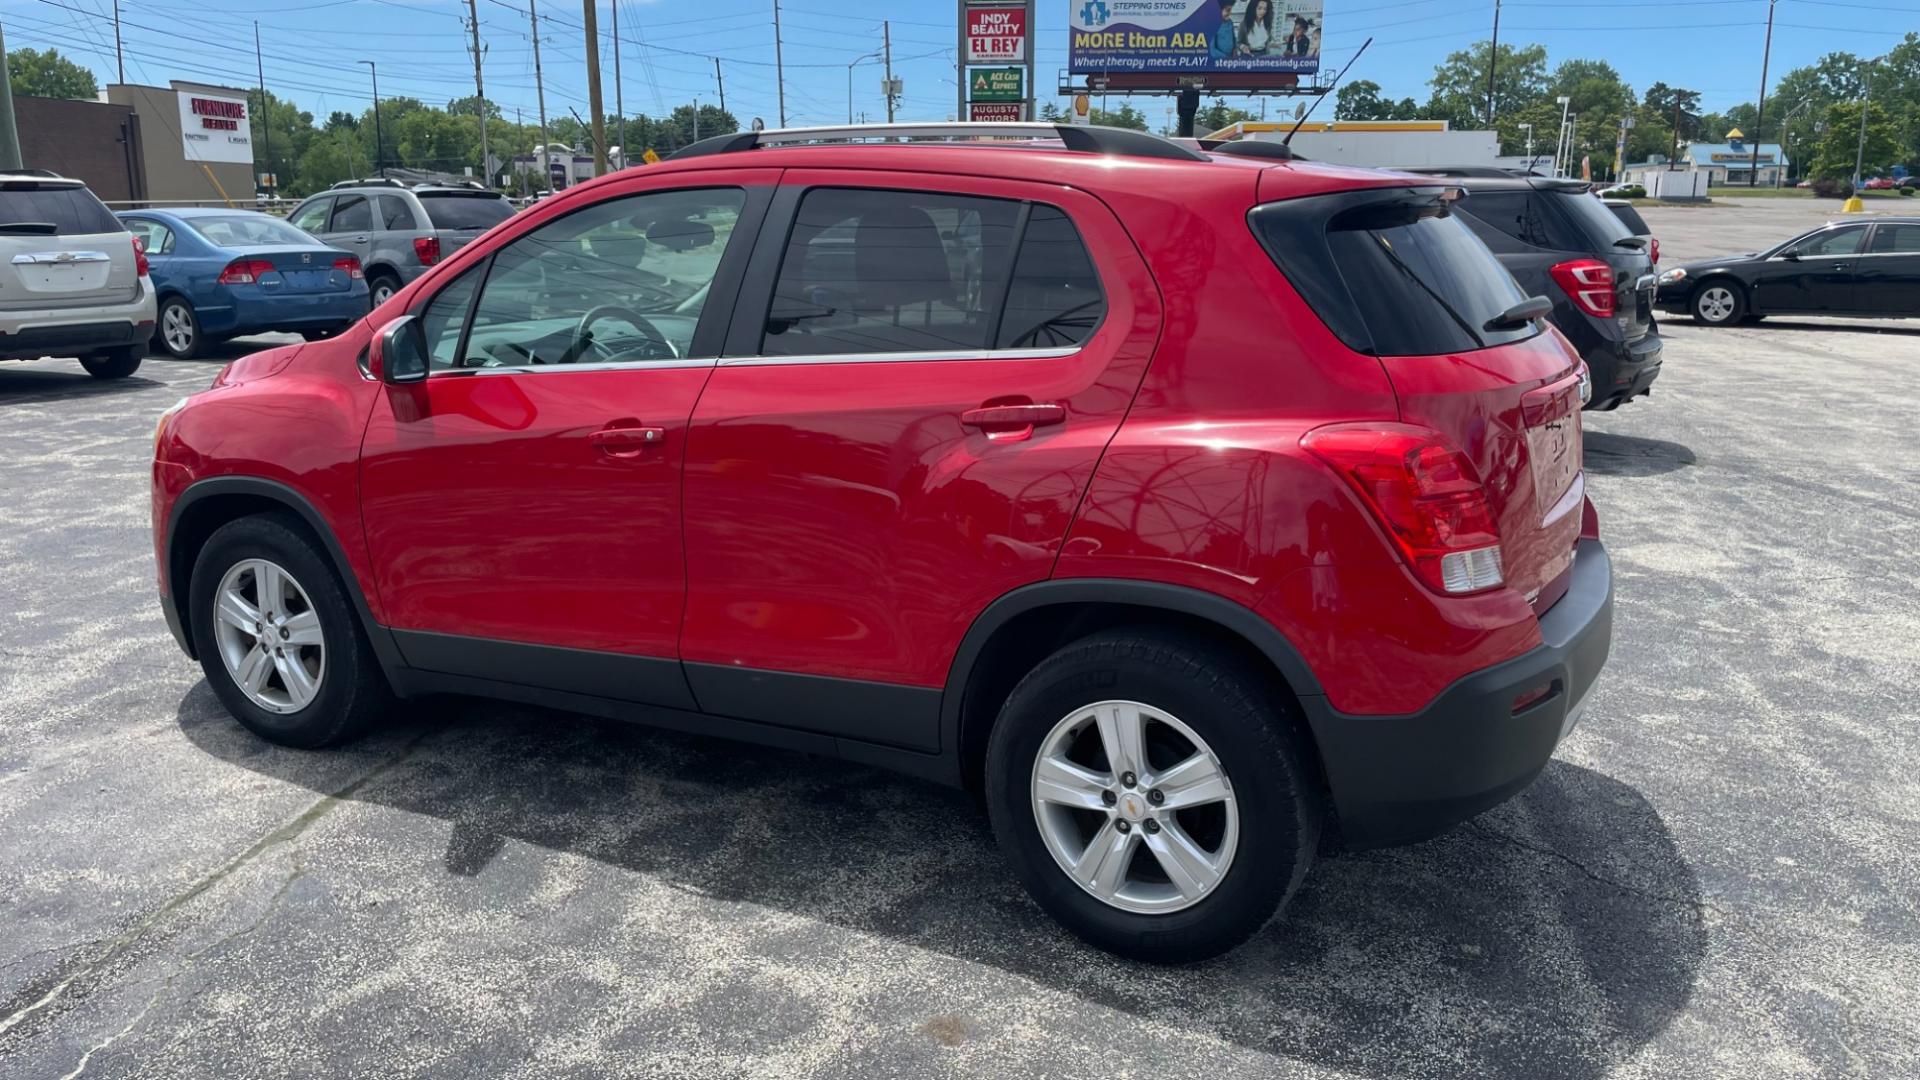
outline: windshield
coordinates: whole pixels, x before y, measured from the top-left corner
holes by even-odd
[[[236,214],[225,216],[196,217],[184,219],[191,229],[213,245],[224,247],[239,247],[273,245],[313,246],[321,243],[313,236],[279,219],[257,214]]]
[[[427,212],[433,228],[449,230],[484,230],[512,216],[513,208],[505,198],[497,195],[481,193],[419,193],[417,197]]]

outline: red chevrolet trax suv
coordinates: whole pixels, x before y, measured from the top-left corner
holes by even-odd
[[[164,613],[233,716],[267,740],[319,748],[363,731],[396,697],[478,694],[827,754],[978,789],[1013,868],[1045,910],[1101,948],[1157,961],[1204,958],[1244,941],[1288,902],[1324,840],[1371,847],[1429,838],[1528,785],[1572,726],[1610,646],[1612,575],[1581,471],[1580,359],[1452,209],[1460,191],[1434,178],[1201,151],[1135,132],[1044,125],[940,125],[730,134],[575,188],[493,228],[337,338],[250,354],[160,419],[151,509]]]

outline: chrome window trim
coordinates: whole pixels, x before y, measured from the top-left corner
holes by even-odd
[[[1085,346],[1075,346],[1016,349],[972,349],[767,356],[748,356],[721,358],[718,363],[723,367],[740,367],[944,361],[998,361],[1059,359],[1077,354]]]
[[[660,361],[622,361],[589,363],[498,366],[486,367],[452,367],[430,371],[429,379],[456,376],[464,377],[521,373],[538,374],[596,371],[684,369],[716,366],[718,358],[704,358],[688,358]]]

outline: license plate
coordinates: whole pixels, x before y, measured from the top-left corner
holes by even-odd
[[[1552,507],[1567,490],[1581,467],[1581,432],[1578,414],[1572,413],[1529,429],[1528,442],[1536,495],[1542,514]]]

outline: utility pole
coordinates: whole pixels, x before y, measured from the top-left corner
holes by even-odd
[[[356,62],[369,65],[372,80],[373,98],[373,108],[376,131],[376,147],[375,160],[376,170],[381,177],[385,178],[384,151],[384,140],[381,132],[380,111],[380,99],[377,86],[377,66],[374,61],[360,60]]]
[[[264,72],[260,49],[259,26],[257,19],[254,23],[257,74],[260,91],[261,112],[265,121],[262,128],[264,143],[264,159],[268,176],[274,178],[266,185],[270,198],[277,190],[277,176],[274,172],[271,155],[271,113],[264,81]]]
[[[1494,119],[1495,99],[1495,83],[1497,63],[1498,35],[1499,20],[1501,7],[1500,0],[1495,0],[1489,63],[1486,116],[1487,127],[1492,128]]]
[[[713,58],[718,89],[720,108],[723,113],[726,109],[724,90],[724,79],[720,57]]]
[[[540,52],[540,36],[537,11],[537,0],[528,0],[536,83],[540,139],[539,168],[544,177],[547,191],[551,194],[554,189],[551,170],[548,129],[545,109]]]
[[[123,56],[119,0],[114,0],[113,11],[113,16],[115,35],[115,54],[118,80],[121,84],[125,84],[124,60]]]
[[[890,30],[890,23],[883,20],[883,52],[885,68],[885,80],[887,119],[888,124],[894,123],[896,103],[891,65]]]
[[[1879,57],[1868,62],[1864,74],[1863,96],[1861,101],[1862,113],[1856,152],[1856,165],[1853,175],[1853,200],[1859,199],[1862,179],[1865,140],[1871,101],[1871,85],[1874,67],[1885,58]]]
[[[477,0],[468,0],[471,35],[479,125],[480,163],[483,184],[490,189],[493,185],[491,165],[489,159],[487,120],[487,108],[482,73],[482,54],[478,30]]]
[[[589,104],[591,112],[591,127],[594,144],[594,173],[597,178],[607,173],[607,159],[600,74],[599,53],[600,43],[597,28],[597,0],[582,0]]]
[[[784,100],[784,71],[783,64],[779,0],[773,0],[773,8],[776,54],[776,79],[778,95],[778,115],[780,127],[785,128],[787,123]]]
[[[626,119],[623,98],[623,82],[621,60],[621,42],[618,23],[620,4],[619,0],[612,0],[612,31],[614,59],[616,108],[618,128],[617,144],[620,148],[623,166],[630,158],[627,150],[625,130]]]
[[[699,119],[700,109],[699,96],[695,95],[693,103],[692,124],[692,139],[695,143],[699,141]]]
[[[1680,93],[1676,88],[1675,96],[1671,145],[1668,166],[1668,171],[1674,171],[1676,167],[1681,118],[1682,116]]]
[[[1763,121],[1768,68],[1770,57],[1770,46],[1776,0],[1769,0],[1765,44],[1763,48],[1763,62],[1758,100],[1754,125],[1752,155],[1749,174],[1749,188],[1757,186],[1757,176],[1761,130]]]

